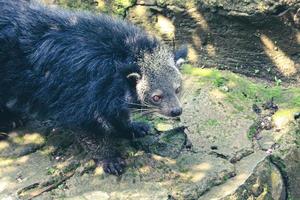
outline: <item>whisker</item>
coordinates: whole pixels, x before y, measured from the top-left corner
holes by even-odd
[[[144,104],[132,103],[127,102],[128,105],[138,106],[145,107],[154,108],[154,106],[148,104]]]
[[[158,106],[151,105],[147,103],[141,104],[135,103],[131,103],[127,102],[128,105],[137,106],[151,108],[157,108]]]
[[[143,116],[144,116],[157,112],[156,110],[152,110],[150,111],[141,113],[142,115]]]
[[[153,109],[132,109],[131,112],[140,112],[149,111]]]

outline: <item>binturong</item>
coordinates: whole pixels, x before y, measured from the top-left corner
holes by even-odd
[[[182,80],[179,68],[188,53],[185,47],[176,52],[160,42],[157,38],[148,34],[141,29],[126,21],[95,13],[67,11],[59,8],[52,8],[23,0],[8,1],[0,0],[0,107],[12,112],[16,111],[30,114],[34,113],[43,118],[55,119],[61,126],[73,128],[78,127],[96,134],[107,132],[123,137],[140,137],[146,135],[149,131],[149,125],[131,120],[131,110],[136,107],[147,112],[155,112],[170,117],[175,117],[181,115],[182,109],[178,96],[181,90]],[[114,170],[108,169],[107,172],[119,173]]]

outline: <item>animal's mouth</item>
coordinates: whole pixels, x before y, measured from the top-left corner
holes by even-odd
[[[171,118],[175,119],[179,117],[180,117],[180,116],[182,113],[182,111],[181,111],[177,113],[172,113],[171,111],[167,112],[165,112],[161,110],[160,110],[156,113],[161,117],[166,118],[171,119],[169,118],[173,119]]]
[[[180,116],[173,117],[168,115],[162,114],[157,112],[156,115],[163,119],[168,119],[166,120],[172,119],[170,120],[175,119],[179,119]]]
[[[142,107],[139,109],[142,113],[147,114],[156,114],[160,116],[160,117],[169,118],[178,118],[182,113],[182,108],[181,106],[167,107],[163,106],[153,105],[149,103],[144,103],[140,106]]]

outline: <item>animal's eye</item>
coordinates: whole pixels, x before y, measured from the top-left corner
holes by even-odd
[[[180,92],[181,88],[182,87],[178,87],[175,91],[176,95],[177,94]]]
[[[154,95],[152,98],[154,102],[158,102],[161,101],[162,97],[163,96],[158,95]]]

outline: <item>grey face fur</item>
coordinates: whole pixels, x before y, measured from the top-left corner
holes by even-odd
[[[177,67],[176,66],[173,53],[166,47],[159,47],[152,54],[145,53],[142,60],[138,63],[141,69],[141,73],[142,75],[136,86],[138,97],[142,104],[152,108],[162,115],[173,117],[180,115],[182,111],[181,105],[178,97],[178,93],[180,92],[182,81],[182,76]]]

